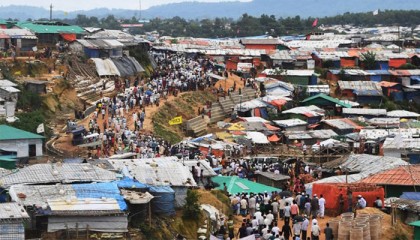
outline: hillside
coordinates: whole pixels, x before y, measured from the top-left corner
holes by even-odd
[[[255,16],[260,16],[261,14],[274,15],[278,17],[284,17],[300,15],[302,17],[316,17],[331,16],[348,12],[363,12],[372,11],[377,9],[410,10],[420,9],[420,1],[414,0],[397,1],[393,0],[372,0],[368,1],[360,0],[343,1],[325,0],[301,0],[297,1],[283,0],[254,0],[249,2],[193,2],[195,1],[188,2],[168,4],[156,6],[142,11],[142,16],[146,18],[170,18],[176,16],[180,16],[187,19],[224,17],[231,18],[238,18],[244,13]],[[21,20],[45,18],[49,18],[49,10],[39,7],[10,5],[0,7],[0,16],[5,19],[10,18],[16,18]],[[125,17],[138,16],[139,12],[138,9],[116,9],[99,8],[91,10],[66,12],[62,11],[53,11],[54,18],[65,19],[70,19],[74,18],[79,14],[83,14],[89,16],[103,17],[112,14],[118,17]]]

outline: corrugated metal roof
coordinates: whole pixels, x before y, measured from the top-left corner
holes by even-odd
[[[277,39],[241,39],[240,42],[241,43],[245,45],[248,44],[268,45],[272,45],[274,44],[278,45],[284,43],[281,40]]]
[[[287,127],[300,126],[309,124],[307,122],[300,119],[288,119],[286,120],[274,120],[273,122],[279,126],[282,127]]]
[[[379,172],[390,169],[400,166],[408,165],[408,163],[404,161],[400,158],[379,156],[364,154],[352,154],[347,157],[344,157],[340,159],[325,163],[323,163],[323,168],[330,169],[334,169],[340,167],[344,170],[348,170],[350,172],[360,172],[356,174],[343,175],[330,177],[319,180],[305,185],[307,190],[312,189],[312,185],[315,183],[354,183]]]
[[[343,119],[335,119],[323,120],[322,122],[326,123],[328,125],[338,129],[357,129],[362,128],[355,123],[349,119],[345,118],[341,118]]]
[[[343,110],[343,114],[352,115],[365,115],[382,116],[386,116],[387,114],[387,110],[385,109],[377,109],[359,108],[344,108]]]
[[[10,38],[14,38],[19,39],[19,38],[24,39],[37,39],[36,35],[30,31],[26,29],[18,29],[14,28],[12,29],[0,29],[0,33],[2,33],[9,36]]]
[[[124,174],[133,176],[139,181],[146,184],[150,185],[159,186],[195,186],[197,185],[193,178],[192,174],[187,166],[185,166],[181,163],[176,161],[176,157],[164,157],[160,158],[141,159],[127,160],[108,160],[113,165],[115,169],[123,170]]]
[[[14,140],[21,139],[42,139],[45,137],[33,133],[22,130],[6,125],[0,125],[0,141]]]
[[[364,183],[371,183],[381,185],[386,185],[409,186],[420,186],[420,165],[409,165],[407,166],[403,166],[392,169],[379,173],[364,179],[359,182]]]
[[[29,218],[29,216],[23,206],[24,205],[22,205],[18,203],[1,203],[0,206],[0,221],[4,221],[8,220],[13,221],[25,219]]]
[[[78,26],[70,25],[61,25],[63,26],[57,25],[52,25],[55,23],[47,23],[27,22],[22,22],[17,24],[18,27],[30,30],[31,31],[38,34],[54,34],[63,33],[78,34],[82,34],[85,32],[84,29]]]
[[[420,150],[420,138],[405,138],[397,136],[393,138],[386,138],[383,144],[383,149],[397,149],[416,150]]]
[[[31,184],[54,183],[62,183],[85,182],[105,182],[117,180],[116,173],[109,171],[87,164],[36,164],[23,168],[18,171],[4,177],[0,178],[1,187],[7,188],[13,185],[20,184]]]
[[[19,89],[12,87],[0,87],[0,89],[1,89],[10,93],[19,93],[20,91]]]
[[[338,81],[338,86],[339,84],[340,89],[345,90],[375,90],[382,91],[381,87],[377,84],[379,83],[368,81],[340,81],[342,80]]]
[[[299,114],[304,115],[308,117],[324,116],[324,112],[326,112],[320,108],[316,107],[318,106],[310,105],[312,106],[305,106],[293,108],[282,112],[284,114]]]
[[[404,110],[395,110],[387,113],[387,116],[390,117],[407,118],[416,117],[420,117],[420,114],[417,113]]]

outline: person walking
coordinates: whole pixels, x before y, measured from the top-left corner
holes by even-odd
[[[326,226],[325,230],[324,228],[325,240],[332,240],[334,239],[333,232],[332,228],[330,226],[328,222],[326,225]]]
[[[321,232],[320,228],[317,223],[313,223],[313,225],[311,227],[312,240],[319,240],[319,237]]]
[[[325,211],[325,207],[326,201],[322,194],[321,193],[319,200],[318,199],[319,209],[319,217],[323,219],[324,217]]]

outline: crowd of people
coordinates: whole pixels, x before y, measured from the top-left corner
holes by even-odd
[[[136,78],[133,82],[127,79],[123,80],[117,84],[119,93],[115,96],[111,98],[104,98],[96,104],[96,110],[93,115],[88,124],[88,130],[85,136],[94,136],[85,139],[85,142],[94,142],[100,140],[103,144],[96,146],[96,157],[107,157],[113,154],[130,153],[137,153],[139,158],[154,157],[174,155],[184,151],[183,147],[175,146],[171,146],[168,142],[147,133],[144,129],[144,122],[147,114],[146,110],[149,105],[159,105],[160,100],[172,95],[176,96],[180,92],[201,90],[211,87],[213,83],[207,75],[216,71],[213,64],[210,60],[198,57],[193,59],[181,55],[166,53],[155,53],[154,55],[157,66],[152,75],[149,79]]]

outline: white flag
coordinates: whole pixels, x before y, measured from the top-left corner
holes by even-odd
[[[378,15],[379,13],[379,9],[378,9],[374,11],[373,10],[373,15]]]
[[[45,129],[44,131],[44,125],[42,122],[37,128],[37,133],[44,133]]]

